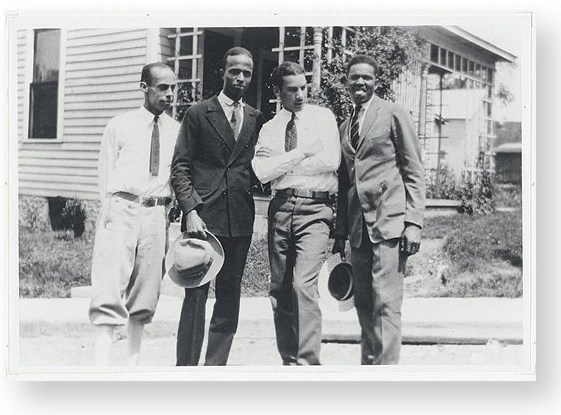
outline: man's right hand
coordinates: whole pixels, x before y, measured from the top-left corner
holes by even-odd
[[[346,240],[344,239],[336,238],[332,249],[332,254],[335,254],[339,253],[342,261],[345,262],[346,260],[345,248],[346,244]]]
[[[206,225],[202,219],[201,219],[196,210],[192,210],[187,214],[186,219],[186,231],[188,236],[192,238],[196,238],[206,240],[207,236],[206,233]]]
[[[303,153],[306,158],[314,156],[323,150],[323,145],[319,139],[316,139],[316,140],[307,146],[302,148]]]

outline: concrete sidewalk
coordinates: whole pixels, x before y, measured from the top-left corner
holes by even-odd
[[[485,344],[492,340],[497,340],[505,343],[522,344],[523,299],[485,298],[405,298],[402,310],[403,332],[403,342],[413,344]],[[27,324],[45,322],[56,325],[68,323],[73,324],[89,324],[88,317],[89,299],[84,297],[64,299],[19,299],[19,320],[23,328]],[[268,297],[248,298],[244,297],[241,302],[239,330],[249,337],[274,337],[271,306]],[[358,342],[360,331],[355,309],[341,313],[322,306],[323,322],[323,342]],[[175,331],[182,302],[181,297],[162,294],[152,326],[163,326],[168,331]],[[253,333],[251,328],[259,325],[271,328],[265,332]],[[214,300],[210,299],[207,304],[207,319],[211,316]]]

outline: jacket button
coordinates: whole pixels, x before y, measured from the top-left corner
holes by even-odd
[[[226,196],[227,192],[225,189],[222,193],[222,196]]]

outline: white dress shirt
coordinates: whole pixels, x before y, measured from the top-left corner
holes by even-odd
[[[149,171],[151,140],[154,123],[154,115],[143,106],[136,110],[119,115],[110,120],[105,129],[102,140],[99,158],[99,189],[102,202],[112,194],[121,191],[147,197],[171,197],[170,174],[171,162],[179,129],[179,123],[165,113],[159,116],[158,123],[160,146],[160,157],[159,172],[157,176],[152,176]]]
[[[256,148],[256,153],[262,148],[268,148],[271,152],[271,157],[254,157],[252,164],[255,174],[262,183],[271,182],[271,190],[281,190],[289,188],[304,190],[327,191],[332,194],[337,192],[337,177],[336,173],[340,163],[341,154],[338,127],[333,113],[328,109],[312,105],[305,105],[302,111],[296,112],[297,148],[285,153],[285,137],[286,125],[290,121],[292,113],[283,109],[271,120],[262,126]],[[302,149],[319,139],[324,147],[317,155],[305,159]]]
[[[365,103],[361,104],[361,109],[359,112],[358,116],[359,130],[359,134],[362,130],[362,128],[365,116],[373,100],[374,96],[374,94],[370,99],[370,100]],[[349,129],[349,133],[346,139],[350,142],[351,137],[350,136],[350,126]],[[352,118],[354,114],[351,114],[351,120],[353,119]],[[355,104],[355,106],[353,108],[357,106]]]
[[[229,123],[233,114],[235,101],[234,101],[223,93],[223,91],[221,91],[218,96],[219,102],[227,118]],[[245,105],[241,99],[239,101],[240,105],[238,109],[237,115],[238,115],[240,121],[239,126],[237,133],[241,130],[241,126],[243,125],[243,115],[244,111],[243,110]]]

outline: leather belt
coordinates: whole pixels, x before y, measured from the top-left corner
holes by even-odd
[[[297,189],[287,188],[288,189],[276,190],[274,193],[287,196],[293,196],[305,198],[318,199],[328,199],[330,195],[328,191],[301,190]]]
[[[115,192],[114,195],[121,198],[138,203],[145,207],[152,207],[156,206],[161,205],[165,206],[171,202],[171,198],[165,197],[147,197],[139,196],[126,192]]]

